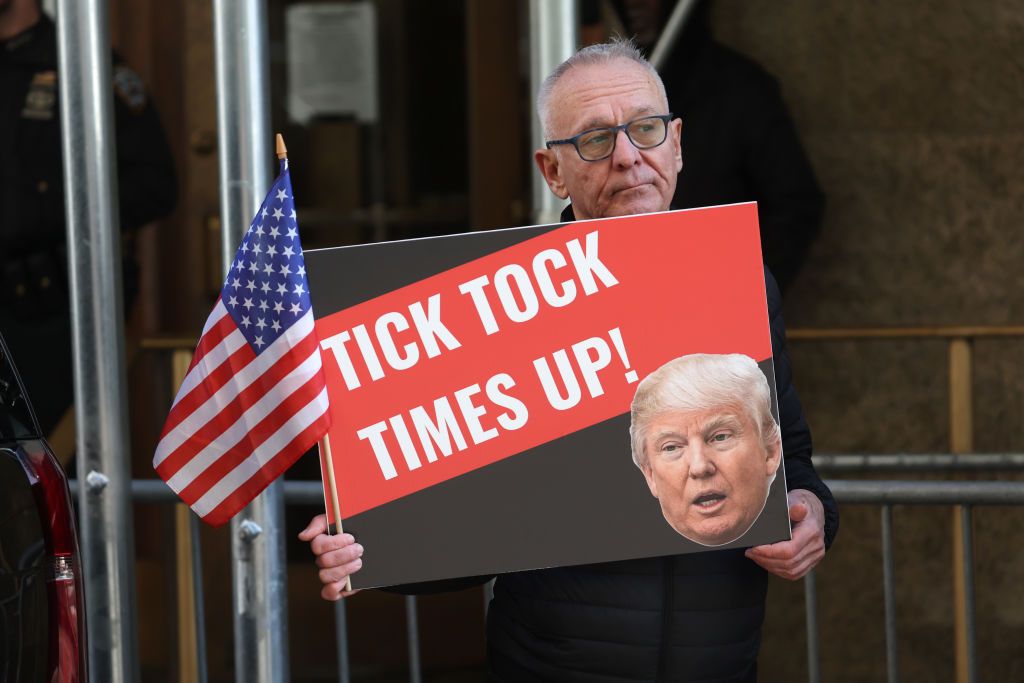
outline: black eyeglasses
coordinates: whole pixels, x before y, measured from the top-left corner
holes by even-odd
[[[599,161],[609,157],[613,153],[619,131],[623,130],[632,144],[639,149],[650,149],[661,145],[667,137],[667,123],[673,119],[673,113],[663,115],[642,117],[616,126],[586,130],[570,138],[547,141],[545,146],[549,149],[555,145],[572,144],[583,161]]]

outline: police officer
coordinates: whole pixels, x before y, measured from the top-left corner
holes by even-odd
[[[49,432],[73,400],[65,214],[58,91],[56,26],[40,9],[39,0],[0,0],[0,325],[29,388],[44,432]],[[119,205],[123,246],[126,305],[132,302],[139,286],[131,238],[140,226],[172,212],[177,196],[173,162],[159,120],[138,76],[115,55],[113,75]]]

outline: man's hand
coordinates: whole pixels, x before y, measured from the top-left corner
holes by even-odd
[[[769,572],[789,580],[796,580],[802,577],[817,565],[825,555],[824,534],[824,510],[821,501],[810,491],[803,489],[795,489],[788,494],[790,520],[792,524],[792,540],[747,549],[746,556]]]
[[[345,590],[347,579],[361,568],[362,562],[363,547],[356,543],[352,535],[344,533],[332,536],[327,535],[328,525],[326,515],[322,514],[313,518],[307,527],[298,536],[300,540],[310,542],[311,548],[316,557],[316,564],[320,569],[318,574],[320,581],[324,584],[320,594],[322,598],[329,601],[335,601],[355,594],[358,590]]]

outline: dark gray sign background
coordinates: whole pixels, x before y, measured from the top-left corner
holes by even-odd
[[[354,587],[366,588],[472,575],[703,551],[709,548],[683,538],[668,525],[640,470],[632,462],[628,435],[629,417],[627,413],[344,520],[343,525],[365,548],[363,567],[353,578]],[[561,226],[551,225],[311,251],[304,253],[311,295],[317,316],[323,317]],[[765,511],[745,536],[722,548],[743,547],[790,538],[784,464],[771,488]],[[773,413],[778,420],[772,360],[759,363],[772,387]],[[338,481],[339,496],[345,496],[345,481]],[[332,411],[344,411],[344,405],[332,405]]]

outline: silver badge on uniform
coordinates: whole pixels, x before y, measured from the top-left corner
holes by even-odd
[[[116,94],[131,110],[137,113],[143,109],[146,103],[146,94],[142,79],[130,68],[123,65],[116,65],[113,71],[113,84]]]
[[[56,92],[56,71],[51,70],[34,73],[26,98],[21,118],[36,120],[52,120],[55,114]]]

